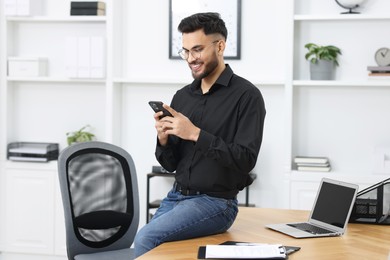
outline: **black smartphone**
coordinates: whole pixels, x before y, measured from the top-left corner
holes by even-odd
[[[172,114],[167,110],[163,107],[163,102],[159,101],[149,101],[149,104],[154,111],[154,112],[158,113],[157,112],[163,111],[163,115],[159,117],[161,118],[160,119],[166,116],[172,116]]]

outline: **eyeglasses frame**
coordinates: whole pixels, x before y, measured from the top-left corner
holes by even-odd
[[[222,40],[216,40],[214,41],[208,45],[204,46],[199,50],[198,48],[202,46],[199,46],[195,47],[190,50],[183,48],[178,51],[179,56],[184,60],[188,60],[190,54],[195,59],[200,59],[201,57],[202,52],[208,47],[213,45],[216,43],[218,43]],[[198,54],[195,57],[194,53]]]

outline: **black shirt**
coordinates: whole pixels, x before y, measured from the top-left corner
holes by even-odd
[[[264,120],[266,112],[263,98],[258,88],[245,79],[234,74],[228,64],[226,68],[208,92],[203,95],[200,85],[201,81],[197,80],[177,91],[172,100],[171,107],[180,112],[190,119],[192,123],[201,129],[197,142],[187,141],[171,135],[166,146],[162,147],[157,142],[156,151],[156,158],[165,169],[172,172],[176,170],[175,178],[178,184],[186,189],[190,189],[225,198],[234,198],[240,190],[252,183],[249,173],[255,166],[262,140]]]

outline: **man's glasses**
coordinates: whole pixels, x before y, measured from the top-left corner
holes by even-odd
[[[214,44],[219,42],[221,40],[217,40],[206,46],[200,46],[195,48],[191,50],[183,49],[181,49],[178,53],[183,60],[187,60],[189,58],[189,54],[191,54],[194,59],[199,59],[201,56],[202,51],[203,51],[208,47]]]

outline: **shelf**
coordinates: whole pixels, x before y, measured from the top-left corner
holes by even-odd
[[[34,22],[53,23],[59,23],[78,22],[76,23],[83,22],[106,22],[107,19],[106,16],[74,16],[56,17],[40,16],[24,17],[14,16],[16,17],[11,16],[6,18],[6,21],[11,22],[25,22],[29,23]]]
[[[371,80],[361,81],[356,81],[334,80],[322,80],[324,81],[317,80],[319,81],[311,80],[294,80],[293,82],[293,86],[328,86],[332,87],[333,86],[337,87],[337,86],[358,87],[390,87],[390,79],[369,79]]]
[[[174,78],[176,79],[164,78],[114,78],[114,83],[125,84],[172,84],[185,85],[191,83],[193,79],[180,79]],[[286,83],[285,82],[284,80],[251,80],[254,85],[269,86],[282,86]]]
[[[254,85],[267,86],[283,86],[285,85],[285,81],[283,80],[252,80],[252,82]]]
[[[125,84],[178,84],[183,85],[188,84],[193,80],[191,79],[187,79],[189,80],[184,79],[158,78],[114,78],[114,83]]]
[[[57,169],[57,161],[41,162],[16,162],[7,160],[5,164],[6,169],[11,169],[38,170],[43,170],[56,171]]]
[[[57,82],[62,83],[60,82],[67,83],[101,83],[105,83],[105,79],[79,78],[73,78],[53,77],[7,77],[7,81],[12,82]]]
[[[295,181],[312,181],[314,182],[319,180],[324,177],[334,179],[338,179],[352,182],[371,183],[375,183],[390,177],[390,175],[378,174],[373,174],[365,172],[359,172],[361,173],[353,172],[356,174],[351,174],[347,172],[339,172],[335,171],[325,172],[310,172],[293,170],[289,176],[290,180]]]
[[[390,20],[390,15],[363,15],[365,14],[347,15],[337,14],[335,15],[294,15],[294,20],[297,21],[347,21],[366,20]]]

